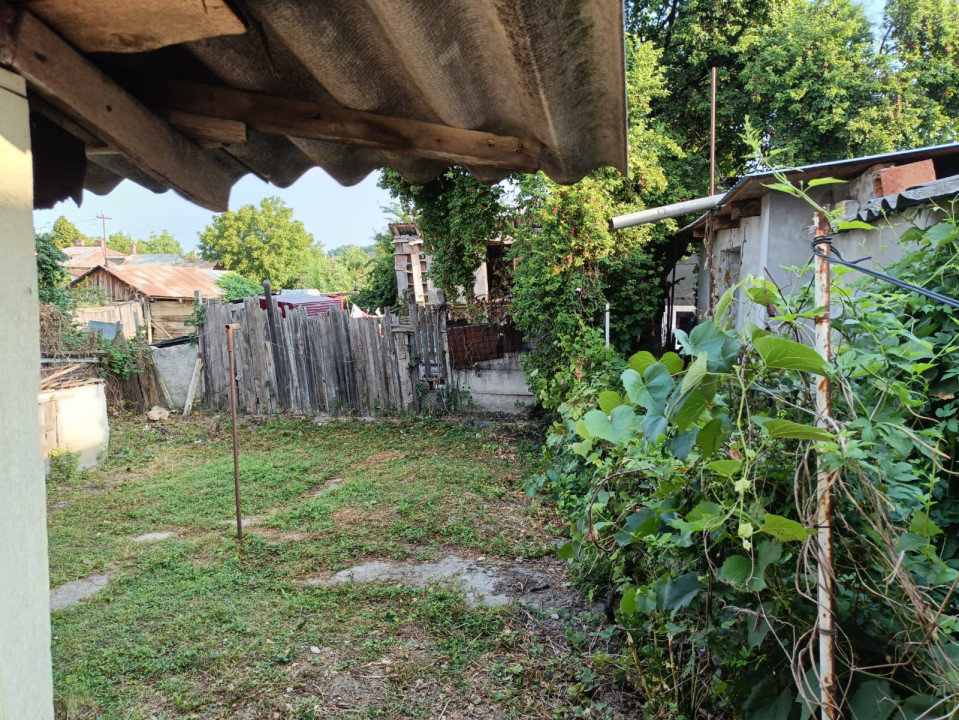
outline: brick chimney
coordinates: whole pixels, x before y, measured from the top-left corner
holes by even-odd
[[[137,243],[133,242],[132,244],[131,242],[129,254],[134,256],[137,252]]]

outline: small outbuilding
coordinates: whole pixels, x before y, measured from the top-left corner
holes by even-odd
[[[98,287],[111,301],[139,300],[143,302],[145,323],[147,328],[148,342],[184,336],[192,333],[193,305],[195,293],[199,292],[204,298],[224,296],[224,291],[217,284],[217,280],[227,273],[222,271],[189,267],[169,267],[145,265],[128,266],[100,266],[92,269],[73,281],[72,286]]]

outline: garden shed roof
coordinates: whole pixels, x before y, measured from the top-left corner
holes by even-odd
[[[74,285],[82,283],[85,279],[96,273],[105,273],[137,291],[140,295],[153,299],[193,299],[195,291],[200,291],[204,297],[219,297],[225,293],[215,282],[227,272],[189,267],[131,266],[102,266],[92,269],[72,282]]]
[[[206,208],[225,210],[232,185],[249,172],[284,188],[316,165],[345,185],[354,185],[378,167],[393,167],[409,180],[422,183],[454,164],[467,167],[480,179],[492,183],[512,171],[530,172],[540,169],[559,183],[573,183],[598,166],[626,167],[625,65],[622,6],[620,0],[416,0],[329,0],[315,3],[287,0],[0,0],[0,62],[27,79],[32,106],[37,206],[47,206],[64,197],[82,198],[81,187],[103,195],[126,177],[158,193],[171,188]]]

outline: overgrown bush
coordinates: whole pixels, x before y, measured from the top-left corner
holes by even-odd
[[[665,717],[800,718],[817,711],[815,518],[817,453],[824,468],[834,471],[838,686],[847,717],[948,717],[959,710],[959,630],[954,593],[959,577],[959,503],[949,455],[956,441],[949,424],[955,421],[954,313],[913,295],[870,284],[851,292],[838,283],[832,292],[842,311],[834,326],[841,337],[834,363],[826,364],[806,343],[816,311],[809,296],[783,297],[768,283],[750,280],[742,290],[750,299],[779,312],[762,327],[750,326],[737,334],[718,321],[703,322],[687,335],[677,330],[684,357],[636,353],[617,379],[600,391],[593,376],[558,407],[561,417],[546,442],[547,471],[531,480],[530,490],[547,489],[556,496],[571,525],[572,539],[560,552],[601,593],[625,640],[620,665],[647,699],[650,714]],[[912,272],[911,279],[956,294],[957,224],[951,220],[922,233],[920,249],[897,269]],[[832,380],[835,422],[818,428],[811,380],[819,373]],[[720,319],[732,299],[729,292],[716,311]]]

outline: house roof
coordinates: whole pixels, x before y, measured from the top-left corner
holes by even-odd
[[[877,165],[890,164],[900,165],[925,160],[932,160],[938,180],[919,187],[931,186],[924,191],[915,188],[890,196],[872,199],[859,213],[862,220],[872,220],[881,215],[882,210],[892,210],[910,203],[947,195],[955,185],[953,176],[959,175],[959,143],[947,144],[801,166],[782,171],[790,181],[806,183],[816,179],[833,178],[840,180],[853,180]],[[713,212],[713,216],[730,216],[735,206],[755,201],[772,191],[766,186],[776,180],[772,171],[750,173],[734,181]],[[711,213],[705,213],[678,232],[679,239],[691,239],[697,231],[702,231]]]
[[[92,268],[103,264],[103,254],[99,246],[69,246],[62,249],[69,259],[63,265],[72,268]],[[128,257],[126,254],[107,248],[106,253],[107,258],[112,260],[115,259],[121,260]]]
[[[622,0],[458,0],[387,1],[207,0],[201,4],[151,0],[37,1],[13,5],[0,1],[0,61],[27,79],[31,92],[31,111],[39,116],[34,147],[57,146],[61,160],[49,182],[37,182],[39,203],[78,194],[78,182],[97,194],[107,193],[126,177],[158,193],[173,188],[196,203],[217,210],[225,210],[231,186],[249,172],[284,188],[317,165],[343,185],[354,185],[380,166],[392,167],[412,182],[423,183],[454,164],[469,168],[480,180],[493,183],[512,171],[530,172],[540,169],[559,183],[573,183],[598,166],[626,167],[625,51]],[[63,132],[80,142],[80,154],[63,152]]]
[[[187,257],[181,254],[161,254],[140,253],[127,256],[121,264],[126,267],[133,266],[159,266],[182,267],[194,267],[202,269],[213,269],[215,266],[215,262],[191,257]]]
[[[129,286],[142,295],[154,299],[193,299],[195,291],[200,291],[204,297],[219,297],[225,293],[215,282],[227,272],[187,267],[133,266],[103,266],[92,269],[72,282],[76,284],[96,273],[107,273]]]

